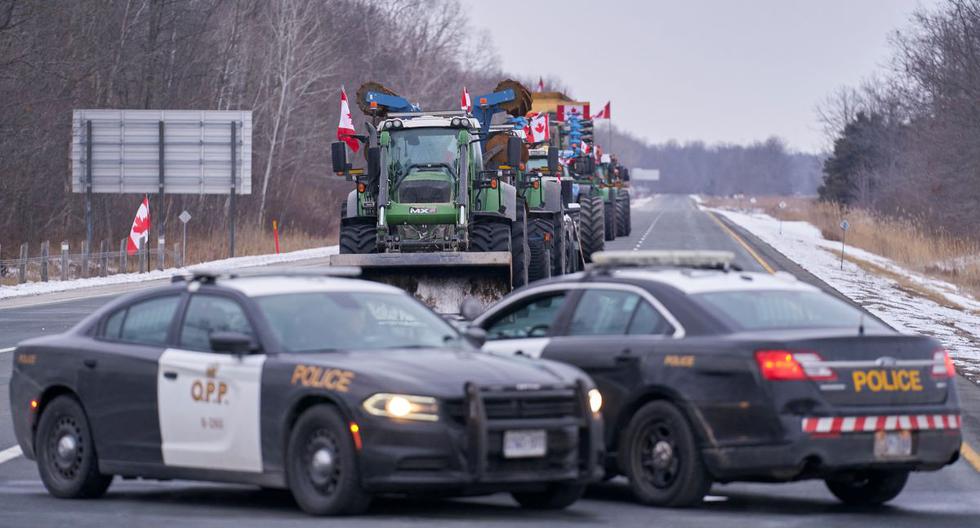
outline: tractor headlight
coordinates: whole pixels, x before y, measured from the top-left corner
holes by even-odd
[[[434,397],[412,395],[381,393],[373,395],[365,400],[362,405],[369,414],[397,419],[425,421],[438,421],[438,402]]]
[[[596,389],[592,389],[588,391],[588,395],[589,405],[591,410],[594,414],[598,414],[600,412],[602,405],[602,397],[600,392]]]

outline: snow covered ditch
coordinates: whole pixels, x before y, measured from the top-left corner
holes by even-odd
[[[182,268],[169,268],[162,271],[156,270],[146,273],[130,273],[99,277],[63,281],[33,282],[12,286],[0,286],[0,299],[36,295],[94,287],[168,279],[183,269],[217,269],[221,270],[253,267],[287,263],[304,260],[322,258],[338,253],[338,246],[328,246],[284,253],[237,257],[207,262]]]
[[[846,258],[861,260],[861,265],[846,259],[841,270],[840,255],[841,242],[823,239],[819,229],[809,223],[784,221],[780,232],[779,220],[763,213],[748,213],[712,208],[708,210],[726,217],[769,245],[898,330],[933,336],[944,344],[962,373],[974,381],[980,381],[980,302],[963,292],[956,286],[907,269],[884,257],[851,246],[845,247]]]

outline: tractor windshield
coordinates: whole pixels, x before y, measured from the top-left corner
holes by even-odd
[[[454,176],[458,171],[458,155],[457,130],[450,128],[417,128],[399,130],[391,132],[390,155],[391,169],[397,180],[407,174],[412,167],[431,167],[442,166],[448,169]]]

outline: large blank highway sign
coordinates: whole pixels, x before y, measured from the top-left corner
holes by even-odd
[[[87,121],[92,122],[92,191],[99,193],[156,193],[160,191],[160,122],[164,122],[163,145],[164,192],[190,194],[229,194],[231,187],[232,154],[231,143],[231,122],[236,123],[236,194],[249,194],[251,190],[251,160],[252,120],[250,111],[127,110],[75,110],[73,114],[72,137],[72,192],[84,192],[87,175]]]

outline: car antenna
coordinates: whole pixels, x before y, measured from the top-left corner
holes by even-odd
[[[865,316],[864,311],[860,312],[860,317],[858,331],[858,335],[860,336],[864,336],[865,334],[864,318]]]

